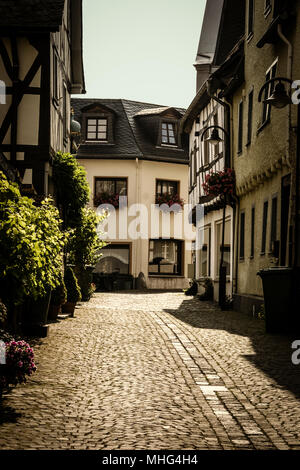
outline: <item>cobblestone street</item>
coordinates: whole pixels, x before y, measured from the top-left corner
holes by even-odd
[[[231,311],[222,312],[210,304],[179,293],[123,293],[95,294],[92,300],[76,309],[76,317],[63,319],[51,325],[48,339],[30,341],[34,346],[38,371],[25,386],[18,386],[4,397],[0,417],[0,449],[134,449],[138,450],[175,449],[300,449],[300,366],[291,365],[291,343],[295,338],[265,335],[262,321],[246,317]]]

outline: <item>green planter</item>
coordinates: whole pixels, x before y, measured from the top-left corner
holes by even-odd
[[[47,323],[51,294],[51,290],[48,290],[46,295],[35,300],[31,298],[27,298],[27,300],[25,303],[23,311],[23,318],[22,323],[25,325],[44,325]]]
[[[262,280],[264,297],[266,332],[269,333],[289,333],[293,331],[298,323],[297,312],[294,311],[294,288],[294,272],[292,268],[281,267],[277,268],[270,268],[259,271],[258,274]]]

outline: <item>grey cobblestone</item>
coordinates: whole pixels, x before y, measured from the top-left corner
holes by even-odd
[[[291,364],[291,338],[264,334],[262,322],[241,315],[235,312],[222,312],[211,304],[176,293],[124,293],[96,294],[91,301],[77,309],[75,318],[62,319],[51,326],[49,338],[33,342],[39,371],[25,385],[15,388],[4,398],[0,413],[0,449],[172,449],[300,449],[300,369]]]

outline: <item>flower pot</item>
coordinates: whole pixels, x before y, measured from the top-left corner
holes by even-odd
[[[62,307],[62,311],[63,313],[67,313],[71,315],[72,316],[74,316],[74,314],[76,303],[70,302],[66,302]]]
[[[22,323],[26,325],[44,325],[47,323],[51,294],[51,290],[49,289],[46,295],[42,297],[40,297],[35,300],[29,297],[25,303],[23,311],[23,316]]]
[[[54,305],[50,304],[48,314],[48,319],[52,321],[53,321],[57,320],[58,314],[60,313],[61,309],[61,305]]]

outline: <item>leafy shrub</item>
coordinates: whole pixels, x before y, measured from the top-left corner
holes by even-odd
[[[197,294],[198,290],[198,286],[196,281],[193,281],[190,286],[189,288],[184,291],[185,295],[190,296],[195,296]]]
[[[59,285],[51,292],[51,305],[58,306],[62,305],[66,302],[67,298],[67,292],[66,288],[62,274],[61,273],[59,281]]]
[[[67,302],[75,303],[81,300],[81,292],[77,280],[71,267],[67,267],[65,273],[65,275],[64,280],[67,292]]]
[[[80,267],[83,267],[87,265],[95,265],[99,259],[101,255],[98,251],[106,245],[106,243],[100,240],[97,230],[98,224],[103,220],[105,216],[97,216],[93,209],[88,208],[84,208],[79,211],[79,216],[73,229],[69,240],[67,248],[69,255],[68,259],[70,263]]]
[[[211,279],[209,278],[205,278],[202,282],[203,285],[205,289],[205,291],[203,294],[199,295],[199,300],[205,301],[209,300],[213,300],[213,284]]]
[[[86,176],[86,170],[78,162],[75,156],[69,153],[64,153],[58,152],[55,157],[53,163],[53,180],[56,192],[58,205],[61,209],[64,222],[66,228],[72,227],[80,215],[79,212],[89,201],[90,191]]]
[[[7,311],[6,307],[2,301],[0,299],[0,326],[5,324],[7,320]]]
[[[24,341],[11,341],[7,343],[6,342],[5,347],[6,365],[4,371],[0,372],[0,387],[6,387],[9,385],[14,385],[21,384],[26,382],[26,378],[36,371],[36,366],[34,362],[34,353],[32,347]]]
[[[51,198],[45,199],[38,208],[31,199],[21,196],[15,185],[9,183],[3,173],[0,173],[0,186],[3,190],[0,197],[0,295],[7,305],[12,303],[16,305],[22,303],[24,296],[31,296],[35,298],[45,295],[48,289],[56,287],[59,281],[59,275],[62,265],[62,258],[61,254],[67,240],[67,235],[61,232],[61,222],[58,211]]]

